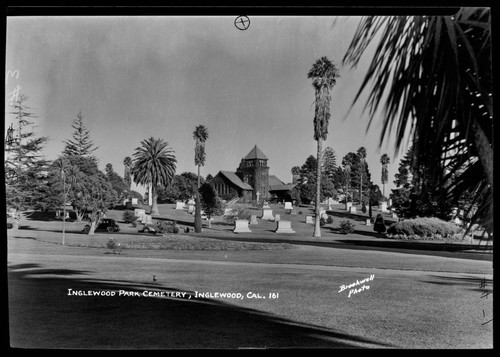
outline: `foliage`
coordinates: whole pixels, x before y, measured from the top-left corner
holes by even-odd
[[[334,222],[333,216],[329,215],[328,216],[327,220],[326,218],[326,223],[331,224]]]
[[[354,224],[349,220],[344,220],[339,222],[339,229],[340,233],[347,234],[354,232]]]
[[[185,172],[179,175],[175,175],[173,180],[170,186],[166,187],[160,187],[157,192],[158,196],[158,203],[174,203],[178,201],[182,201],[185,202],[197,194],[197,183],[198,177],[194,174],[189,172]],[[203,178],[201,178],[201,182],[203,182]]]
[[[136,184],[152,186],[152,214],[158,214],[157,199],[157,190],[159,186],[168,187],[172,182],[174,178],[177,160],[174,155],[174,151],[168,146],[168,142],[165,142],[161,139],[156,139],[152,137],[142,141],[141,146],[136,148],[134,154],[133,165],[131,171],[133,179]]]
[[[124,166],[124,175],[123,180],[128,191],[129,189],[130,191],[132,181],[131,174],[132,160],[128,155],[124,160],[123,162]]]
[[[201,206],[205,213],[209,219],[214,216],[218,215],[222,215],[224,211],[224,206],[222,200],[218,196],[212,183],[205,182],[199,189],[201,202]]]
[[[77,115],[77,118],[73,121],[72,126],[74,130],[72,138],[64,142],[65,146],[62,153],[65,156],[79,156],[91,158],[96,161],[96,158],[91,154],[99,147],[95,147],[94,143],[90,140],[90,132],[85,126],[83,120],[84,117],[80,111]]]
[[[373,228],[374,230],[375,231],[379,233],[385,233],[386,231],[386,227],[385,222],[382,215],[380,214],[379,213],[375,219],[375,220]]]
[[[321,217],[320,220],[320,225],[321,227],[325,225],[327,222],[325,218],[323,217]]]
[[[336,169],[336,154],[334,150],[330,147],[326,147],[323,151],[321,159],[322,161],[322,174],[323,174],[331,181],[333,181],[335,177]]]
[[[5,144],[5,172],[6,176],[5,195],[5,199],[7,207],[12,207],[19,211],[37,209],[44,209],[51,205],[51,198],[46,186],[47,182],[47,172],[48,162],[43,158],[42,151],[48,139],[49,138],[37,136],[33,129],[28,129],[34,127],[33,119],[38,117],[29,110],[31,109],[26,103],[28,97],[20,93],[15,101],[12,102],[12,111],[8,113],[15,116],[15,130],[13,124],[7,131],[7,138]]]
[[[137,220],[137,216],[136,218],[134,211],[129,210],[125,210],[127,211],[124,211],[123,216],[122,218],[124,222],[128,223],[132,223],[136,221]]]
[[[180,230],[176,222],[174,221],[161,221],[157,226],[160,233],[165,234],[178,234]]]
[[[413,218],[419,216],[434,216],[445,220],[450,215],[452,208],[452,204],[444,195],[443,190],[433,179],[429,173],[428,166],[422,162],[417,163],[416,156],[413,148],[410,148],[400,163],[398,171],[395,175],[395,181],[396,189],[393,189],[390,196],[392,200],[392,207],[399,216],[405,218]]]
[[[445,236],[452,236],[461,232],[462,228],[453,223],[441,220],[437,218],[431,218],[423,217],[425,218],[407,219],[393,224],[388,228],[387,233],[393,235],[397,235],[416,236],[424,238],[428,238],[436,235]]]
[[[195,164],[198,168],[198,174],[197,187],[199,191],[201,185],[200,168],[202,166],[204,166],[206,157],[205,148],[205,143],[208,138],[208,132],[207,128],[203,125],[198,125],[193,133],[193,137],[195,141],[195,159],[194,157]],[[202,229],[201,212],[201,201],[199,192],[197,190],[196,195],[195,215],[194,224],[194,229],[196,233],[201,233]]]
[[[122,177],[114,171],[112,165],[108,162],[105,169],[106,177],[108,181],[111,185],[114,190],[116,191],[118,198],[120,201],[128,197],[128,190],[127,185]]]
[[[251,212],[248,210],[242,207],[236,207],[238,208],[232,210],[231,214],[225,215],[224,216],[224,220],[228,223],[234,223],[235,220],[250,220],[251,218]]]
[[[383,194],[385,197],[385,184],[389,183],[388,182],[388,164],[390,163],[390,159],[388,155],[385,153],[381,156],[380,160],[381,166],[382,164],[381,178],[381,182],[383,186]]]
[[[106,247],[111,250],[112,250],[111,254],[121,254],[121,249],[122,251],[121,244],[116,242],[115,241],[111,236],[106,244]]]
[[[341,175],[343,179],[344,193],[352,200],[360,197],[360,187],[362,190],[362,196],[361,198],[370,196],[369,190],[373,183],[371,180],[371,174],[366,161],[362,161],[362,157],[366,157],[366,153],[360,147],[361,156],[359,153],[349,152],[343,157],[342,162],[343,169]]]
[[[343,61],[355,67],[369,44],[375,39],[379,41],[369,69],[354,101],[359,101],[362,92],[372,83],[372,87],[365,108],[369,109],[371,118],[367,130],[385,101],[380,142],[389,136],[392,129],[396,128],[396,135],[390,135],[396,142],[396,151],[402,146],[408,128],[414,146],[416,166],[425,165],[432,184],[441,189],[444,199],[454,205],[468,191],[473,191],[477,200],[467,207],[468,212],[477,207],[472,221],[480,221],[491,233],[493,222],[493,149],[492,145],[493,135],[491,20],[491,8],[464,7],[452,16],[410,16],[366,17],[360,24]]]

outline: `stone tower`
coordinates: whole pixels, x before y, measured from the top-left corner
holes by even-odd
[[[259,200],[267,200],[270,198],[269,187],[269,168],[267,164],[268,159],[259,148],[255,145],[253,149],[242,159],[237,171],[242,181],[248,184],[253,188],[252,197],[253,202],[257,200],[257,193],[259,193]]]

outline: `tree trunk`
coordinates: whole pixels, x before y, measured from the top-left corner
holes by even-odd
[[[194,230],[195,228],[195,233],[200,233],[202,232],[202,228],[201,209],[201,203],[199,191],[198,190],[196,194],[195,213],[195,219],[194,226],[195,224]]]
[[[195,217],[194,222],[194,227],[195,233],[201,233],[202,229],[201,208],[201,203],[199,195],[199,191],[201,183],[200,176],[200,165],[198,165],[198,180],[197,185],[198,189],[196,195]]]
[[[322,139],[319,137],[317,141],[317,171],[316,180],[317,178],[316,187],[316,193],[315,222],[315,226],[313,236],[317,238],[321,238],[320,223],[320,204],[321,182],[320,183],[321,175],[321,159],[322,143]]]
[[[88,235],[92,236],[96,234],[95,233],[96,225],[97,221],[93,220],[91,222],[91,227],[89,231]]]
[[[159,211],[158,207],[157,200],[156,188],[154,186],[151,191],[152,198],[152,202],[151,215],[159,216]]]

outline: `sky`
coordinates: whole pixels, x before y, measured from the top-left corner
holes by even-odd
[[[201,174],[215,176],[220,170],[235,171],[243,157],[257,144],[269,159],[270,172],[286,183],[291,182],[291,167],[303,165],[309,155],[316,155],[316,142],[313,138],[314,90],[307,74],[315,61],[325,55],[337,64],[341,75],[332,91],[331,114],[328,137],[322,146],[335,149],[338,164],[348,152],[355,152],[361,145],[367,149],[367,159],[373,182],[381,187],[381,173],[380,156],[386,152],[390,157],[388,189],[394,188],[393,180],[405,147],[396,156],[390,136],[380,148],[381,121],[376,119],[367,133],[368,115],[363,112],[364,98],[351,109],[351,105],[363,79],[370,59],[369,50],[357,68],[344,67],[341,63],[361,17],[265,16],[250,16],[250,27],[243,31],[234,27],[235,16],[91,16],[87,17],[63,16],[8,17],[6,52],[6,110],[16,88],[30,99],[26,102],[37,115],[35,132],[50,139],[43,152],[47,159],[56,159],[64,147],[64,141],[72,138],[72,123],[80,110],[92,141],[98,148],[95,152],[102,170],[110,162],[115,171],[123,176],[125,156],[132,156],[141,141],[151,137],[164,139],[176,154],[178,174],[186,171],[195,172],[193,131],[197,125],[205,125],[210,133],[206,145],[207,158]],[[6,115],[5,129],[14,121],[13,115]]]

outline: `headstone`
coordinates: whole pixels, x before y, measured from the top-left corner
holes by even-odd
[[[382,212],[386,213],[388,212],[387,207],[388,207],[387,202],[383,201],[385,202],[380,202],[379,205],[379,210]]]
[[[235,227],[233,231],[235,233],[244,233],[251,232],[251,231],[248,226],[249,222],[246,220],[236,220],[235,223]]]
[[[257,215],[251,215],[250,225],[251,224],[258,224],[257,217]]]
[[[285,204],[284,209],[287,210],[291,210],[293,209],[292,202],[285,202]]]
[[[147,224],[151,224],[152,222],[152,217],[149,215],[144,216],[146,217],[146,222]]]
[[[352,208],[352,202],[347,202],[346,205],[346,209],[349,213],[351,206]]]
[[[183,210],[185,207],[185,203],[183,202],[178,201],[177,203],[176,201],[176,205],[175,209],[178,210]]]
[[[326,210],[324,209],[320,209],[320,216],[323,216],[321,215],[326,214]]]
[[[142,217],[146,215],[145,210],[146,209],[135,209],[134,212],[135,216],[136,216],[141,219],[142,219]]]
[[[391,217],[394,218],[398,218],[397,214],[394,212],[392,212]]]
[[[371,223],[371,219],[369,218],[367,219],[366,220],[366,226],[371,226],[372,224]]]
[[[388,202],[388,206],[391,207],[392,207],[392,199],[389,199]]]
[[[275,221],[280,221],[280,216],[281,215],[277,214],[275,216]]]
[[[188,200],[188,205],[195,205],[195,200],[192,198]]]
[[[328,214],[324,213],[322,213],[320,217],[326,220],[327,218],[328,220]]]
[[[264,201],[263,205],[263,209],[270,209],[270,207],[267,201]]]
[[[292,234],[296,232],[291,228],[291,221],[281,221],[281,220],[277,222],[277,228],[275,232],[278,233],[288,233]]]
[[[132,198],[132,205],[138,205],[138,198]]]
[[[305,223],[308,224],[314,224],[314,217],[310,215],[307,215],[306,218]]]
[[[141,223],[145,224],[147,223],[147,219],[148,215],[143,215],[141,218]]]
[[[351,206],[349,209],[349,213],[357,213],[357,210],[355,206]]]
[[[261,219],[266,220],[274,220],[274,218],[272,214],[272,210],[270,209],[263,209],[262,211],[262,215]]]
[[[191,213],[195,211],[195,206],[193,205],[188,205],[188,212]]]

